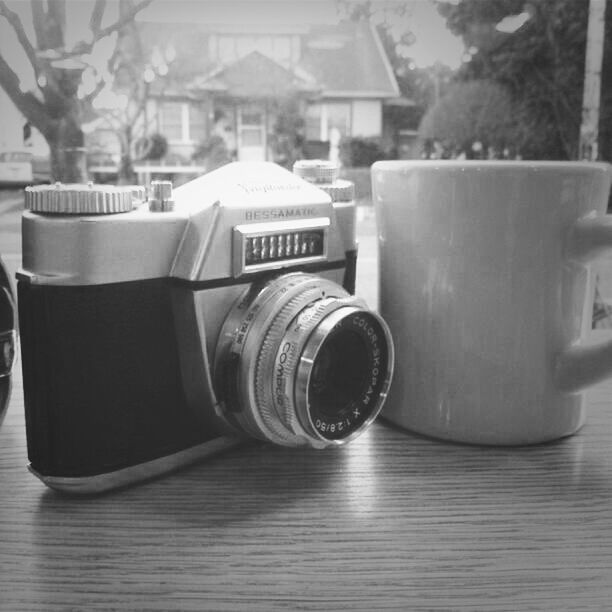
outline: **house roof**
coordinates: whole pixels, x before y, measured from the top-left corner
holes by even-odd
[[[275,97],[295,92],[314,92],[320,89],[315,81],[310,75],[285,68],[279,64],[258,51],[253,51],[244,57],[229,65],[220,67],[206,75],[195,79],[186,87],[190,90],[195,91],[221,92],[236,97],[252,97],[256,96]]]
[[[313,27],[305,38],[300,65],[320,83],[324,95],[342,97],[369,97],[392,98],[400,95],[398,85],[377,33],[372,25],[366,21],[358,22],[342,22],[336,25]]]
[[[250,38],[265,36],[259,23],[255,34],[251,25],[244,24],[238,19],[229,29],[213,23],[174,23],[170,24],[144,23],[144,36],[149,47],[157,46],[161,48],[170,44],[176,49],[178,59],[171,67],[171,78],[164,83],[166,90],[170,85],[181,90],[188,82],[190,91],[225,92],[229,95],[258,97],[276,95],[289,91],[313,92],[322,97],[391,99],[400,96],[398,85],[376,30],[368,21],[310,25],[302,22],[299,34],[287,26],[285,30],[276,24],[267,34],[274,36],[288,35],[292,45],[298,42],[299,58],[293,65],[281,64],[260,52],[254,51],[230,64],[220,65],[211,54],[208,42],[211,37],[222,33]]]

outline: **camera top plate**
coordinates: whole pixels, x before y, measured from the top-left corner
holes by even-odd
[[[155,211],[146,202],[122,214],[49,214],[26,211],[23,216],[23,266],[19,277],[40,285],[86,285],[125,282],[169,277],[192,282],[208,282],[235,278],[244,271],[235,265],[235,228],[250,225],[276,223],[278,231],[287,231],[323,220],[327,221],[325,256],[327,262],[343,262],[347,252],[355,249],[353,207],[343,202],[336,205],[325,191],[275,164],[268,162],[234,162],[200,177],[174,190],[174,205],[161,212]],[[294,260],[278,261],[279,270],[297,265]]]

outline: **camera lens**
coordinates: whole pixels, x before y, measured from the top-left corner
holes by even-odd
[[[295,273],[281,276],[260,287],[254,287],[239,299],[225,321],[218,344],[215,375],[218,392],[223,399],[224,413],[228,421],[251,435],[288,446],[308,445],[318,447],[344,443],[360,434],[375,418],[383,404],[390,381],[393,363],[393,350],[388,328],[382,319],[336,283],[313,275]]]
[[[338,439],[346,436],[345,429],[360,427],[372,415],[368,405],[383,393],[384,377],[380,375],[387,371],[388,353],[381,350],[379,339],[385,337],[379,322],[371,315],[362,311],[345,312],[342,318],[325,338],[312,361],[305,399],[309,420],[322,437],[330,439]],[[301,367],[306,371],[310,362],[307,358]]]
[[[311,409],[323,417],[328,418],[341,417],[348,407],[358,399],[362,392],[363,382],[367,373],[367,367],[368,355],[364,344],[356,333],[349,331],[332,333],[325,341],[314,361],[312,366],[311,377],[308,387]]]

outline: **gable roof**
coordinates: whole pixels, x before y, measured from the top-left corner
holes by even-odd
[[[172,88],[186,92],[211,91],[226,92],[230,95],[257,96],[277,95],[289,91],[313,92],[323,97],[393,99],[400,95],[399,88],[376,29],[366,20],[357,22],[347,21],[334,24],[309,25],[301,22],[298,33],[295,24],[269,26],[269,31],[264,31],[259,23],[256,28],[251,24],[242,22],[239,13],[235,22],[228,25],[196,22],[167,24],[143,22],[143,37],[147,48],[173,46],[179,59],[172,65],[169,77],[164,84],[166,93]],[[260,52],[254,51],[230,64],[219,64],[211,53],[209,41],[219,35],[251,38],[264,36],[287,37],[299,50],[299,56],[292,58],[297,64],[281,64]],[[162,89],[161,84],[154,84],[154,89]],[[190,90],[184,89],[187,82]]]
[[[374,27],[367,20],[358,22],[342,22],[336,25],[313,27],[305,38],[300,65],[316,79],[326,96],[371,97],[393,98],[400,95],[398,85],[379,37]]]
[[[314,79],[305,73],[299,74],[295,71],[287,69],[258,51],[253,51],[230,65],[217,68],[207,75],[195,79],[186,87],[193,91],[201,91],[222,92],[232,96],[241,97],[250,97],[257,96],[276,97],[298,91],[303,92],[314,92],[320,89]]]

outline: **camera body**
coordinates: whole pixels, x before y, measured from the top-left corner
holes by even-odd
[[[2,425],[8,406],[11,390],[11,376],[14,358],[16,341],[15,322],[16,324],[14,294],[10,280],[2,259],[0,256],[0,425]]]
[[[351,436],[371,422],[383,403],[391,373],[390,337],[382,321],[353,296],[356,260],[354,203],[350,197],[333,198],[315,185],[270,162],[234,162],[171,191],[171,185],[158,183],[148,203],[139,189],[87,185],[60,185],[28,188],[23,224],[23,266],[18,275],[18,296],[28,449],[31,470],[51,488],[82,493],[98,492],[156,476],[233,445],[246,435],[292,446],[304,444],[321,447],[346,441],[336,426]],[[360,316],[366,350],[385,353],[383,365],[378,358],[373,388],[365,395],[364,414],[342,425],[337,414],[319,415],[315,424],[305,403],[303,410],[286,406],[303,400],[293,385],[300,385],[305,396],[314,384],[310,364],[318,354],[331,321],[336,318],[334,333],[350,319],[357,329]],[[293,363],[292,379],[283,378],[286,359]],[[288,413],[286,428],[277,415]],[[292,348],[283,357],[281,345]],[[378,339],[368,345],[368,333]],[[286,340],[292,324],[293,340]]]

